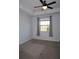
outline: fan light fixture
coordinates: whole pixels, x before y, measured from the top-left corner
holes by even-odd
[[[45,10],[47,9],[47,6],[45,6],[41,7]]]
[[[54,8],[49,5],[51,5],[56,3],[56,1],[55,1],[48,3],[47,4],[46,0],[40,0],[40,1],[42,5],[33,7],[35,8],[42,7],[42,10],[46,10],[47,8],[52,9]]]

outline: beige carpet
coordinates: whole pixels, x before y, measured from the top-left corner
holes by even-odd
[[[20,45],[19,55],[19,59],[60,59],[60,43],[58,42],[54,42],[41,40],[37,40],[33,39],[34,40],[31,40],[27,42],[22,45]]]

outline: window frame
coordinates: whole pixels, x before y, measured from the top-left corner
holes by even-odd
[[[47,19],[49,20],[44,20],[47,18],[42,18],[42,21],[40,18],[39,23],[39,28],[40,32],[49,32],[49,31],[50,27],[49,29],[50,25],[50,18]],[[43,21],[49,21],[49,25],[47,24],[48,25],[41,25],[40,22]],[[41,27],[44,26],[48,26],[47,31],[41,30]]]

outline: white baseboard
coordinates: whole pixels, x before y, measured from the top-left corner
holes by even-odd
[[[55,38],[51,37],[45,38],[47,37],[32,37],[32,39],[43,40],[51,41],[55,41],[59,42],[61,40],[56,40]]]

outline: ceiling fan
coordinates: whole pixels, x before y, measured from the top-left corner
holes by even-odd
[[[50,2],[51,3],[46,3],[46,0],[42,1],[44,0],[40,0],[40,2],[43,4],[40,6],[35,6],[34,8],[42,7],[43,11],[44,10],[48,9],[46,8],[52,9],[54,8],[49,6],[56,3],[56,1]]]

